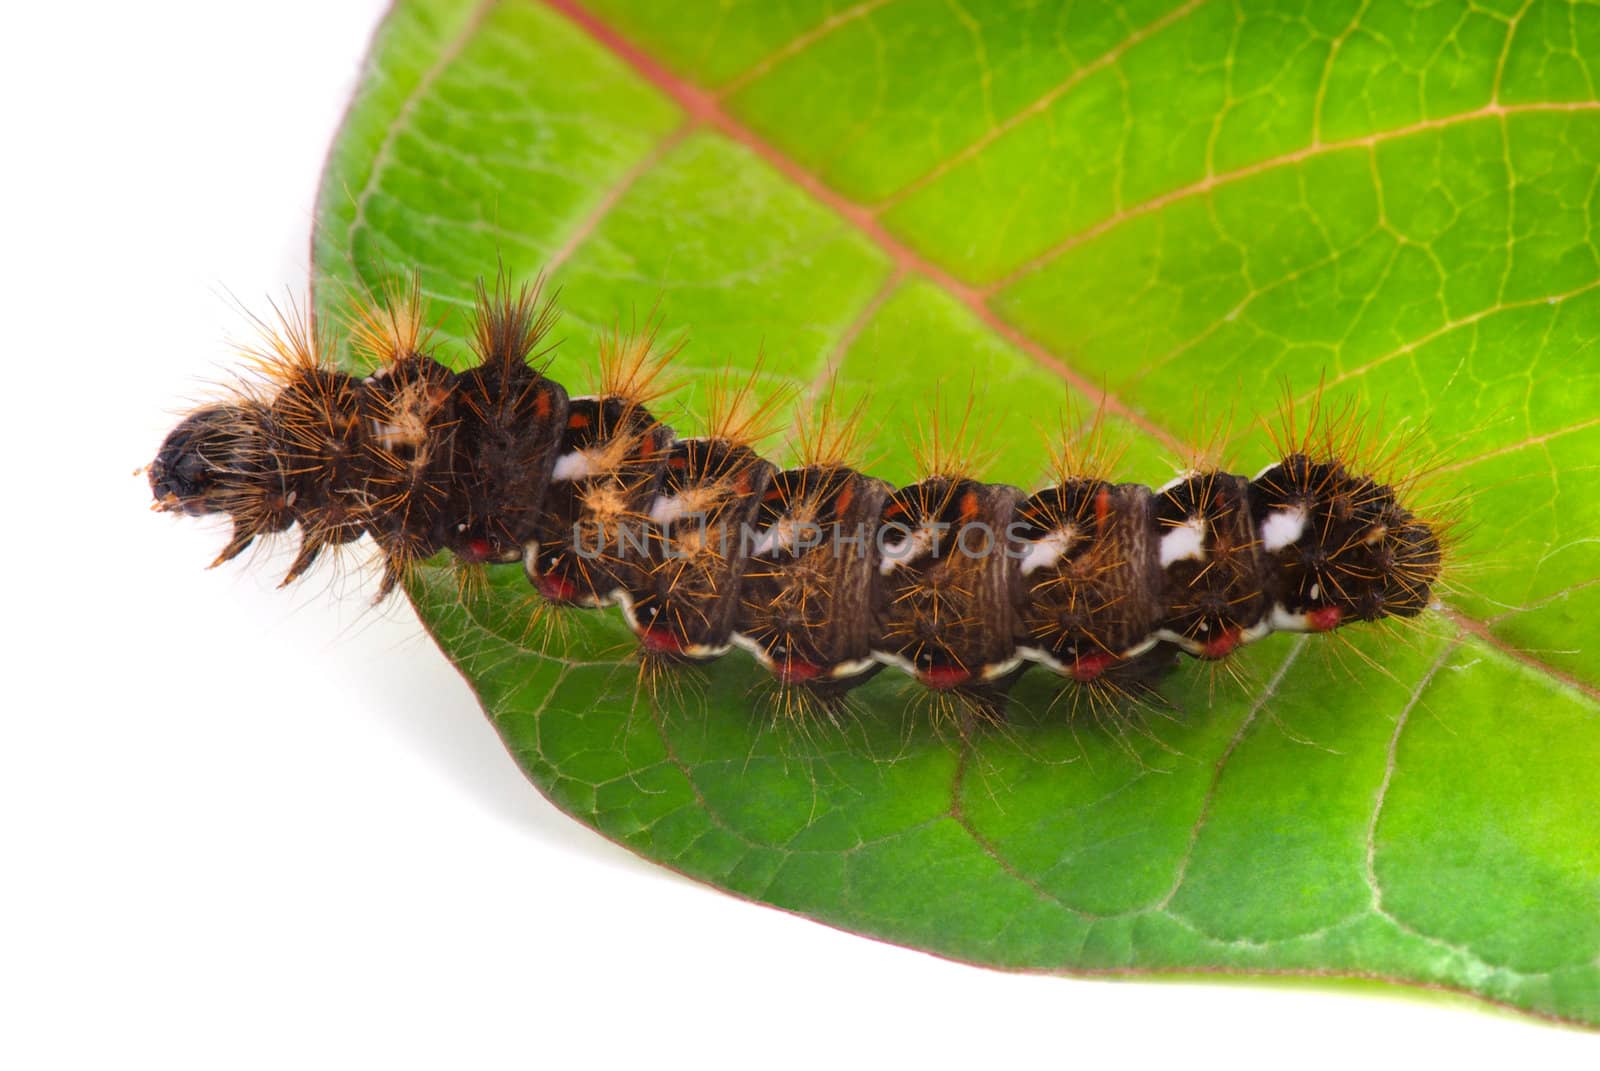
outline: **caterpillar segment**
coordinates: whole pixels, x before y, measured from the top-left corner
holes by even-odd
[[[1014,545],[1009,534],[1016,506],[1023,496],[1019,489],[953,476],[935,476],[894,492],[888,499],[878,529],[883,584],[875,658],[900,669],[934,690],[958,689],[981,699],[999,699],[1017,676],[1024,661],[1018,647],[1020,597]]]
[[[458,375],[459,442],[473,446],[451,492],[455,523],[447,527],[444,546],[469,563],[519,561],[538,531],[549,484],[566,423],[569,401],[565,387],[541,373],[538,350],[556,318],[553,302],[540,302],[538,285],[511,291],[502,280],[492,292],[479,283],[473,347],[480,363]]]
[[[680,439],[649,410],[661,393],[660,374],[677,347],[657,347],[651,329],[605,340],[595,392],[575,399],[540,369],[538,349],[554,315],[535,288],[512,291],[480,289],[473,344],[479,364],[457,373],[438,361],[424,331],[416,287],[392,294],[356,330],[378,370],[361,378],[328,367],[308,325],[290,322],[269,341],[270,387],[195,410],[168,435],[147,471],[157,510],[227,516],[234,528],[218,562],[295,525],[302,541],[284,582],[299,576],[322,551],[370,534],[387,562],[384,590],[441,549],[470,564],[521,560],[534,589],[550,604],[596,607],[618,604],[652,667],[708,661],[741,646],[786,687],[831,703],[887,666],[903,671],[933,692],[998,708],[1025,667],[1036,664],[1089,691],[1144,684],[1170,669],[1180,653],[1215,662],[1273,631],[1324,632],[1352,622],[1414,616],[1428,606],[1445,558],[1438,527],[1417,516],[1394,485],[1349,470],[1332,438],[1319,446],[1308,433],[1253,479],[1210,468],[1186,473],[1157,490],[1061,465],[1054,484],[1036,492],[976,480],[962,461],[930,457],[928,478],[898,489],[851,466],[854,421],[802,425],[801,463],[781,470],[753,448],[774,403],[750,406],[749,384],[724,393],[705,437]]]
[[[535,513],[534,534],[522,550],[527,577],[543,597],[555,603],[595,608],[617,603],[624,591],[644,589],[651,573],[652,547],[648,532],[649,519],[673,436],[672,429],[658,421],[644,406],[626,398],[608,396],[571,399],[566,408],[563,428],[542,508]]]
[[[882,597],[875,532],[891,487],[838,462],[799,467],[774,473],[759,503],[754,526],[756,537],[741,580],[738,617],[733,639],[784,684],[803,686],[822,696],[834,696],[865,681],[884,666],[873,654]]]
[[[1015,565],[1023,584],[1021,653],[1027,659],[1081,684],[1093,683],[1157,647],[1162,608],[1150,594],[1159,589],[1161,579],[1151,492],[1141,484],[1112,484],[1104,479],[1071,477],[1030,497],[1019,508],[1018,532],[1023,547]]]
[[[1250,520],[1247,479],[1226,473],[1210,471],[1185,475],[1163,487],[1154,497],[1153,510],[1157,533],[1157,557],[1163,584],[1157,599],[1166,609],[1156,636],[1195,657],[1210,660],[1222,659],[1242,644],[1261,638],[1271,630],[1266,593],[1262,586],[1263,566]]]
[[[541,595],[553,605],[597,608],[618,603],[624,591],[643,588],[651,568],[651,546],[646,536],[648,520],[674,434],[648,407],[664,393],[663,374],[683,343],[658,348],[654,320],[641,330],[625,331],[618,325],[602,338],[592,393],[569,400],[560,422],[561,429],[545,497],[534,510],[534,534],[522,550],[527,577]]]
[[[703,662],[722,656],[730,649],[739,606],[739,592],[749,553],[748,533],[775,467],[747,446],[725,437],[680,440],[668,451],[660,484],[649,514],[648,536],[650,564],[640,583],[623,589],[621,599],[626,620],[649,655]]]

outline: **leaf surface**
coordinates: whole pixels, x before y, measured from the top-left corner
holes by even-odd
[[[692,431],[709,372],[762,365],[764,377],[812,395],[829,377],[868,400],[875,473],[904,482],[935,391],[966,396],[997,453],[989,478],[1039,486],[1048,430],[1103,389],[1125,477],[1163,483],[1183,445],[1276,411],[1284,385],[1418,432],[1413,461],[1442,457],[1432,483],[1465,514],[1444,611],[1413,630],[1345,629],[1335,641],[1274,636],[1231,662],[1239,678],[1190,665],[1162,689],[1171,709],[1127,720],[1070,718],[1042,672],[1024,678],[1011,728],[962,741],[933,727],[914,687],[880,675],[844,728],[773,729],[750,661],[724,658],[677,702],[637,703],[625,629],[610,613],[563,616],[564,643],[529,625],[531,593],[516,568],[495,571],[488,597],[464,603],[448,567],[426,569],[412,599],[534,783],[561,808],[643,855],[735,893],[843,927],[975,963],[1039,970],[1285,972],[1365,976],[1460,990],[1543,1015],[1600,1025],[1600,498],[1592,490],[1600,456],[1600,8],[1545,1],[1408,6],[1266,0],[1052,4],[915,0],[546,0],[400,0],[382,28],[325,176],[314,248],[322,309],[398,270],[420,267],[448,343],[464,336],[472,283],[502,260],[513,274],[553,273],[566,315],[553,375],[583,390],[602,328],[660,309],[666,333],[689,332],[673,424]],[[1234,433],[1238,471],[1270,459],[1267,436]]]

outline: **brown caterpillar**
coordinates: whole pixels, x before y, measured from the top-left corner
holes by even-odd
[[[742,646],[787,686],[832,699],[891,665],[938,692],[958,692],[996,710],[1024,668],[1037,663],[1080,685],[1150,679],[1185,654],[1215,661],[1275,630],[1322,633],[1351,622],[1415,616],[1427,606],[1444,558],[1439,527],[1416,517],[1393,485],[1346,469],[1349,441],[1325,430],[1287,439],[1280,460],[1252,478],[1211,470],[1188,472],[1159,489],[1109,480],[1062,463],[1056,484],[1035,493],[974,479],[968,463],[931,452],[926,479],[898,489],[849,465],[852,422],[826,412],[801,435],[801,464],[781,470],[751,448],[764,414],[746,386],[722,391],[705,437],[679,439],[650,412],[660,371],[675,349],[658,350],[651,331],[607,340],[596,392],[577,398],[542,372],[538,349],[555,315],[536,287],[480,286],[471,343],[480,363],[459,373],[434,359],[415,278],[353,316],[353,346],[379,369],[363,379],[328,367],[325,340],[293,313],[257,355],[272,386],[194,410],[167,437],[147,471],[157,509],[229,516],[234,530],[217,563],[297,523],[301,546],[283,582],[297,578],[322,551],[370,534],[384,559],[383,595],[415,565],[445,549],[467,564],[521,561],[538,593],[553,603],[595,607],[619,603],[648,660],[704,662]]]

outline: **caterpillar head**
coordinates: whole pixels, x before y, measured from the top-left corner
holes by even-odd
[[[283,531],[293,522],[292,495],[285,492],[278,467],[267,444],[268,407],[250,398],[233,402],[208,405],[190,414],[168,435],[146,470],[157,510],[195,516],[221,513],[231,518],[232,538],[211,564],[216,565],[236,557],[257,538]]]
[[[252,402],[234,404],[222,403],[205,406],[188,415],[166,438],[146,469],[156,509],[194,516],[234,511],[257,477],[263,455],[261,422],[266,411]]]

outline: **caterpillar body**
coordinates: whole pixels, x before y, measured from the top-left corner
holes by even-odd
[[[1427,606],[1444,560],[1440,530],[1403,502],[1405,484],[1351,471],[1335,437],[1291,436],[1279,460],[1251,478],[1209,468],[1188,472],[1159,488],[1116,482],[1063,461],[1055,484],[1036,493],[976,479],[966,464],[934,450],[924,479],[898,489],[850,465],[850,421],[828,411],[801,430],[799,464],[782,469],[752,448],[762,413],[747,386],[722,392],[704,437],[679,438],[653,414],[659,373],[676,350],[654,346],[653,332],[614,335],[603,345],[596,391],[577,397],[544,373],[539,347],[555,315],[536,287],[479,286],[471,343],[479,363],[458,373],[436,359],[415,279],[357,310],[351,345],[378,369],[363,378],[330,367],[327,342],[301,315],[283,316],[256,354],[269,383],[192,411],[166,438],[147,471],[157,510],[226,515],[233,530],[217,564],[297,524],[301,542],[283,583],[296,579],[322,552],[369,534],[382,554],[385,595],[417,564],[445,550],[467,565],[521,562],[540,596],[557,605],[620,606],[646,660],[701,663],[742,647],[784,684],[831,702],[887,666],[998,711],[1011,684],[1032,664],[1090,688],[1147,680],[1172,667],[1180,653],[1214,661],[1274,631],[1325,632],[1351,622],[1415,616]]]

